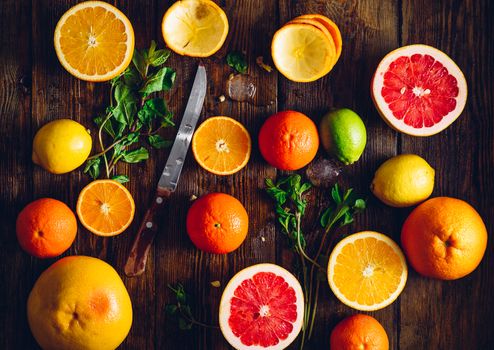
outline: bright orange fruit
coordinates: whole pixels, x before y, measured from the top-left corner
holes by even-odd
[[[134,201],[129,191],[121,184],[112,180],[97,180],[90,183],[80,192],[77,203],[76,210],[81,224],[94,234],[101,236],[113,236],[122,233],[132,222],[135,211],[135,206]]]
[[[438,197],[427,200],[414,209],[403,224],[401,236],[402,245],[409,262],[417,272],[425,276],[446,280],[454,280],[465,276],[472,272],[480,263],[484,255],[487,244],[487,232],[486,227],[482,219],[475,209],[467,203],[458,199],[447,197]]]
[[[77,221],[75,215],[67,205],[60,201],[49,198],[42,198],[28,204],[19,214],[17,218],[16,227],[17,238],[23,250],[32,255],[39,258],[50,258],[55,257],[63,253],[72,245],[77,233]]]
[[[328,279],[331,290],[341,302],[355,309],[365,311],[373,311],[386,307],[396,300],[403,290],[405,286],[408,274],[405,258],[398,245],[387,236],[370,230],[350,235],[339,242],[333,250],[330,256],[328,266]]]
[[[201,167],[210,172],[217,175],[229,175],[240,171],[248,162],[251,152],[251,139],[249,134],[245,127],[237,121],[231,118],[222,116],[207,118],[199,127],[194,134],[192,141],[192,150],[195,158]]]
[[[243,205],[235,197],[222,193],[210,193],[198,199],[193,203],[188,212],[186,221],[187,231],[191,240],[198,249],[208,252],[217,254],[228,253],[233,251],[241,245],[245,239],[248,231],[248,215]]]
[[[382,325],[374,318],[368,315],[362,314],[357,314],[346,318],[338,323],[331,333],[330,342],[330,350],[354,350],[358,349],[373,350],[389,350],[389,340],[386,332]]]
[[[86,1],[78,4],[68,10],[60,19],[55,29],[54,36],[55,49],[60,62],[67,71],[79,79],[96,82],[109,80],[117,76],[126,69],[132,59],[134,48],[134,31],[128,18],[117,8],[103,1]]]
[[[259,147],[262,155],[266,161],[276,168],[283,170],[296,170],[305,166],[313,160],[317,152],[319,145],[319,138],[317,128],[313,121],[305,115],[299,112],[289,111],[278,112],[267,119],[261,128],[259,135]]]

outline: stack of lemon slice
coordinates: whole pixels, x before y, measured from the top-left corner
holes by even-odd
[[[341,54],[342,46],[342,41],[341,34],[337,25],[327,17],[317,14],[308,14],[297,17],[286,24],[275,33],[272,41],[271,50],[274,64],[281,73],[290,80],[298,82],[309,82],[314,81],[328,74],[337,62]]]

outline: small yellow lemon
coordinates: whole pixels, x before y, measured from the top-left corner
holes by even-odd
[[[60,119],[48,123],[38,130],[34,138],[32,158],[33,162],[41,166],[48,171],[55,174],[60,174],[70,172],[83,164],[90,154],[92,146],[92,140],[90,135],[86,129],[80,124],[70,119]]]
[[[132,305],[128,292],[116,271],[108,264],[100,259],[84,256],[69,256],[59,260],[42,273],[36,282],[28,298],[27,309],[29,326],[36,340],[43,349],[74,350],[112,350],[117,348],[127,336],[132,324]]]
[[[389,206],[398,207],[406,207],[415,205],[425,200],[431,195],[434,185],[434,177],[435,171],[425,160],[417,155],[411,154],[404,154],[390,158],[380,166],[376,172],[371,185],[371,190],[376,197]]]

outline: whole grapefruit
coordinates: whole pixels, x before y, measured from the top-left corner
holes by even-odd
[[[108,264],[100,259],[84,256],[69,256],[59,260],[42,273],[36,282],[29,296],[27,304],[28,322],[35,339],[43,349],[80,350],[112,350],[118,347],[126,337],[132,324],[132,305],[128,292],[117,272]]]
[[[401,236],[402,245],[409,262],[416,271],[425,276],[445,280],[454,280],[465,276],[474,271],[481,261],[485,252],[487,243],[487,234],[486,227],[482,219],[475,209],[463,200],[447,197],[436,197],[426,201],[413,210],[403,224]]]
[[[319,139],[317,127],[311,119],[302,113],[288,110],[288,111],[279,112],[271,116],[266,120],[261,128],[259,135],[259,147],[262,155],[268,163],[277,168],[283,170],[297,170],[305,166],[313,160],[317,152],[319,145]]]

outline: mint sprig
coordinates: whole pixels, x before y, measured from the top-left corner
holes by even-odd
[[[170,55],[170,50],[156,49],[156,43],[152,41],[149,49],[135,50],[131,64],[122,74],[110,81],[111,88],[110,105],[106,109],[105,115],[96,117],[94,121],[98,128],[98,137],[100,152],[88,158],[83,172],[95,179],[99,177],[103,170],[106,176],[122,183],[130,180],[126,175],[115,175],[114,173],[118,162],[137,163],[147,160],[150,154],[147,146],[158,149],[170,146],[171,142],[165,139],[157,133],[163,128],[174,126],[173,115],[169,110],[165,100],[156,94],[166,92],[172,88],[176,75],[173,69],[163,66]]]

